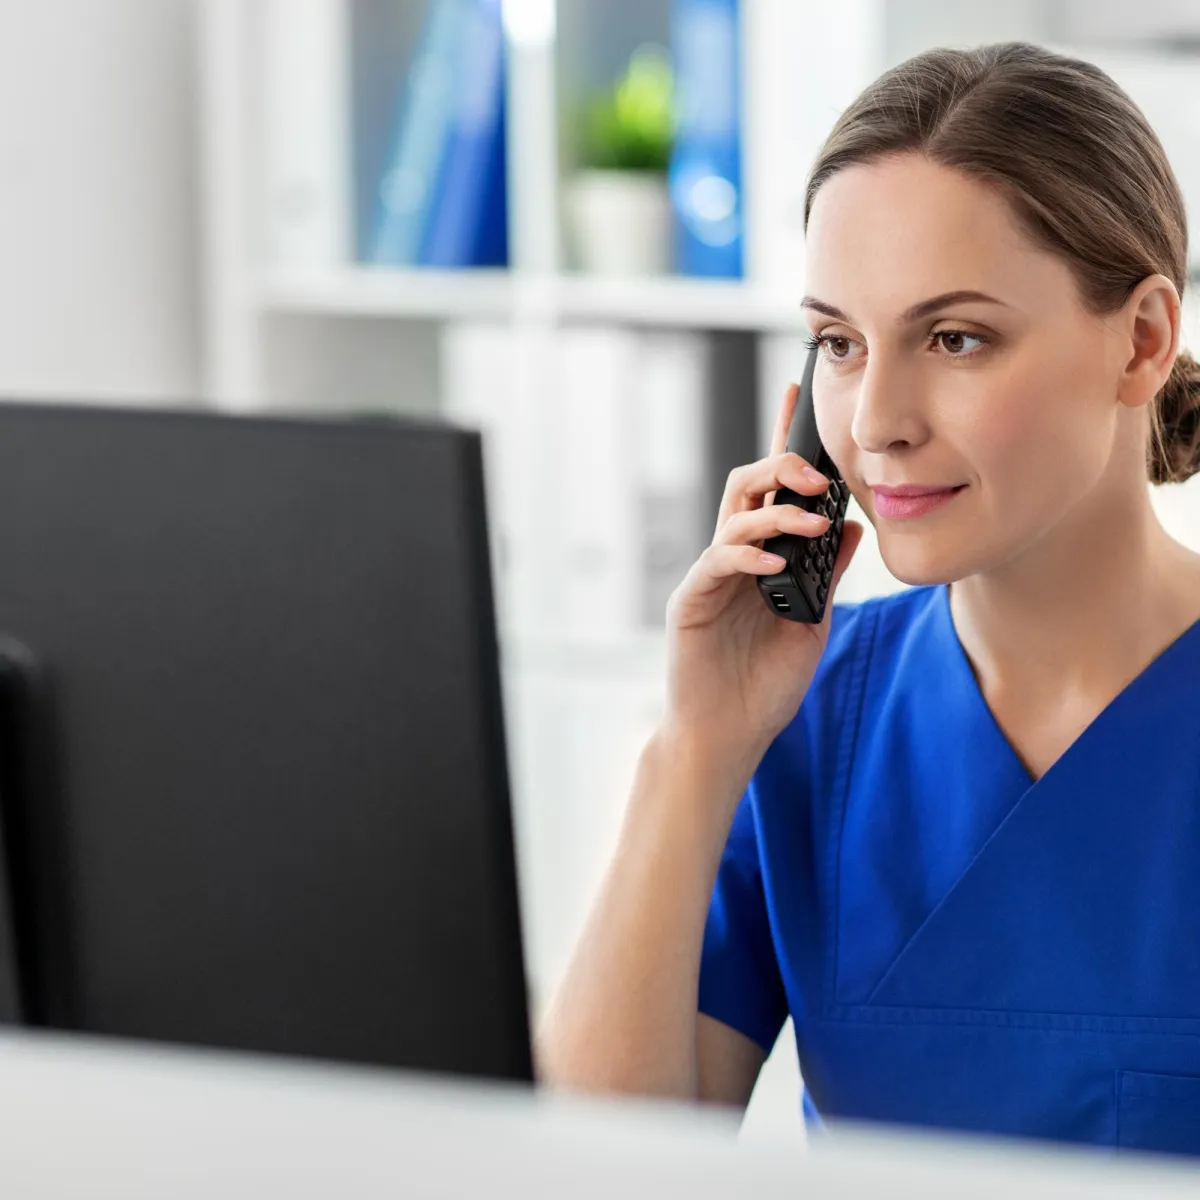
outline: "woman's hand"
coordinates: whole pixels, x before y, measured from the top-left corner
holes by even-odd
[[[753,756],[756,761],[795,714],[812,679],[826,643],[836,588],[863,536],[862,524],[846,521],[821,625],[796,622],[774,615],[761,596],[756,577],[778,573],[781,561],[763,562],[762,541],[782,532],[817,538],[828,528],[829,520],[792,505],[775,505],[770,502],[780,485],[804,495],[819,495],[827,489],[828,479],[809,477],[805,460],[784,450],[799,388],[790,385],[778,416],[769,457],[731,471],[720,507],[714,538],[670,597],[667,608],[668,648],[668,695],[664,729],[725,754]]]

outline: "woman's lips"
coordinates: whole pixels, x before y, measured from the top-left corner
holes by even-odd
[[[960,485],[959,487],[940,490],[917,495],[890,495],[872,489],[876,511],[879,516],[887,518],[912,518],[922,516],[945,504],[959,494],[967,485]]]

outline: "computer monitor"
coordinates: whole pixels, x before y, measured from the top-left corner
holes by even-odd
[[[503,1079],[530,1080],[531,1057],[479,433],[416,419],[362,421],[6,403],[0,406],[0,810],[5,844],[0,937],[0,1007],[6,1020],[53,1028]]]

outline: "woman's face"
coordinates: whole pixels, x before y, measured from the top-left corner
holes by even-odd
[[[910,584],[946,582],[1003,565],[1041,541],[1087,499],[1129,484],[1143,464],[1144,411],[1117,402],[1117,382],[1129,352],[1128,333],[1085,310],[1067,264],[1031,243],[1000,192],[975,179],[910,154],[841,170],[822,185],[814,200],[807,229],[805,314],[810,331],[822,340],[813,393],[821,437],[877,532],[882,558],[895,577]],[[905,516],[872,488],[907,485],[961,489],[921,515]]]

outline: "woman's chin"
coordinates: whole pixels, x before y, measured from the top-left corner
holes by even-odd
[[[890,574],[902,583],[912,586],[927,586],[951,583],[973,573],[978,569],[976,564],[966,562],[961,552],[955,553],[951,547],[940,547],[935,544],[916,542],[898,547],[885,537],[879,540],[880,555]]]

